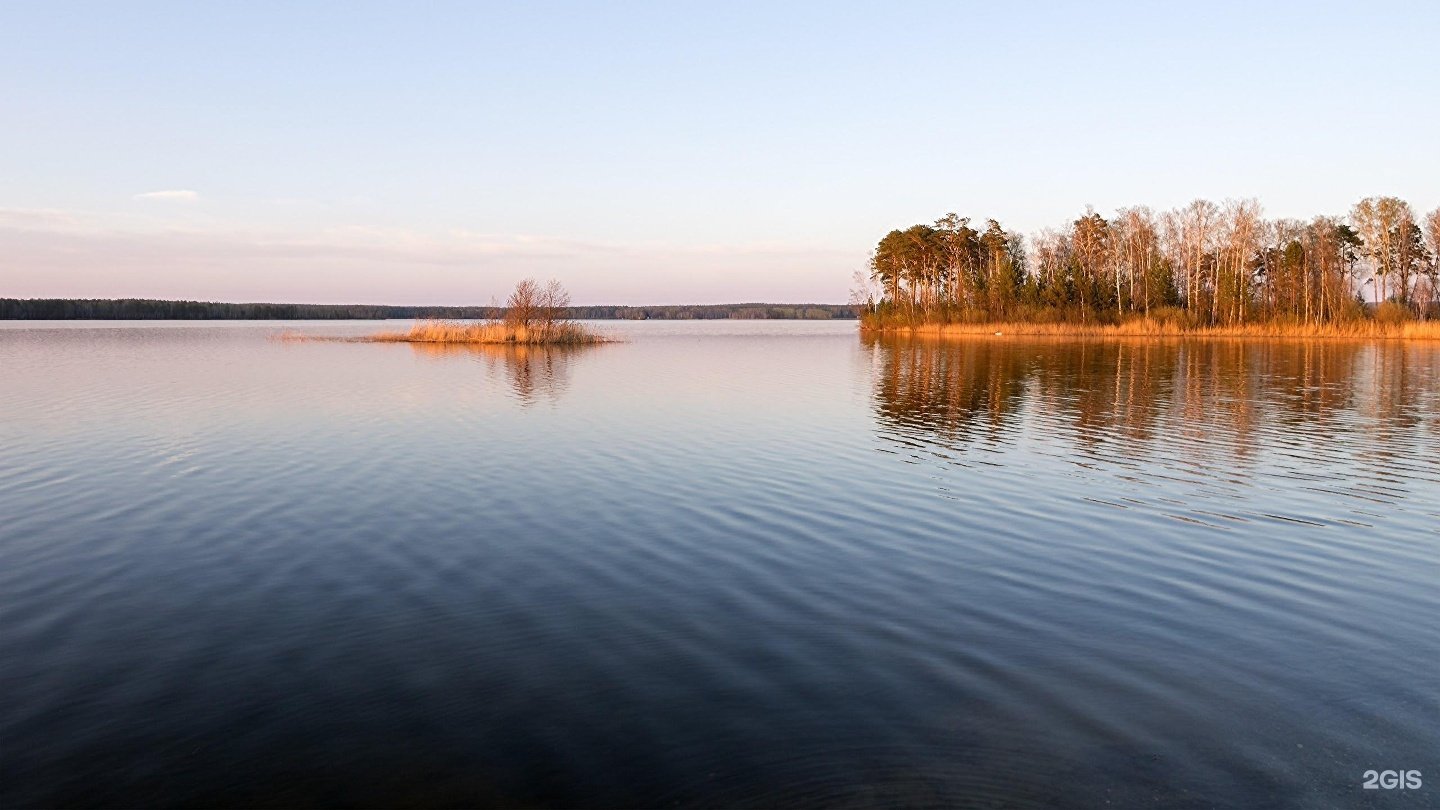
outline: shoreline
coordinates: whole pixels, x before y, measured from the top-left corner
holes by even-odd
[[[1229,326],[1186,327],[1145,320],[1139,320],[1118,324],[1027,323],[1021,322],[957,323],[930,323],[907,326],[872,326],[862,323],[859,330],[862,334],[944,338],[955,337],[1079,337],[1115,338],[1221,338],[1410,340],[1440,340],[1440,321],[1416,321],[1394,324],[1379,323],[1374,321],[1304,325],[1286,324],[1252,324]]]

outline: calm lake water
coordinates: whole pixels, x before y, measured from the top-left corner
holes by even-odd
[[[849,322],[600,323],[628,342],[576,351],[437,350],[400,345],[277,342],[266,337],[288,327],[330,336],[376,331],[381,324],[0,324],[0,805],[261,805],[1238,807],[1435,806],[1440,798],[1440,346],[1335,342],[864,341]],[[1367,769],[1421,769],[1421,790],[1361,790]]]

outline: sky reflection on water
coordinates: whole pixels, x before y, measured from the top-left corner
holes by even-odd
[[[0,706],[0,805],[287,805],[302,804],[698,805],[1321,806],[1379,801],[1358,788],[1365,768],[1423,767],[1437,748],[1440,574],[1440,348],[1393,343],[1200,341],[1134,342],[863,340],[845,323],[605,323],[628,342],[571,352],[267,341],[282,325],[0,327],[0,447],[0,659],[8,662]],[[295,328],[343,336],[377,329],[375,324],[302,324]]]

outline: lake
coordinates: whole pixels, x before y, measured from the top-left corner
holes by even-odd
[[[597,322],[625,342],[579,350],[465,349],[269,339],[286,328],[331,337],[378,331],[380,323],[3,323],[0,332],[0,806],[736,806],[1235,807],[1434,806],[1440,771],[1440,346],[1415,343],[862,339],[852,322]],[[1365,770],[1423,769],[1426,787],[1408,792],[1361,789]]]

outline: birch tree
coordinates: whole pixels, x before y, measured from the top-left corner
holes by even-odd
[[[1369,259],[1372,274],[1371,281],[1374,287],[1374,300],[1376,304],[1389,297],[1389,280],[1397,274],[1401,252],[1400,241],[1410,235],[1402,225],[1406,223],[1413,224],[1413,214],[1408,204],[1396,197],[1368,197],[1356,204],[1350,215],[1363,244],[1364,255]],[[1397,297],[1402,301],[1408,299],[1409,291],[1407,285]]]
[[[1427,318],[1433,315],[1433,311],[1440,302],[1440,207],[1425,215],[1422,227],[1425,244],[1429,253],[1429,261],[1426,273],[1427,294],[1422,315]]]

